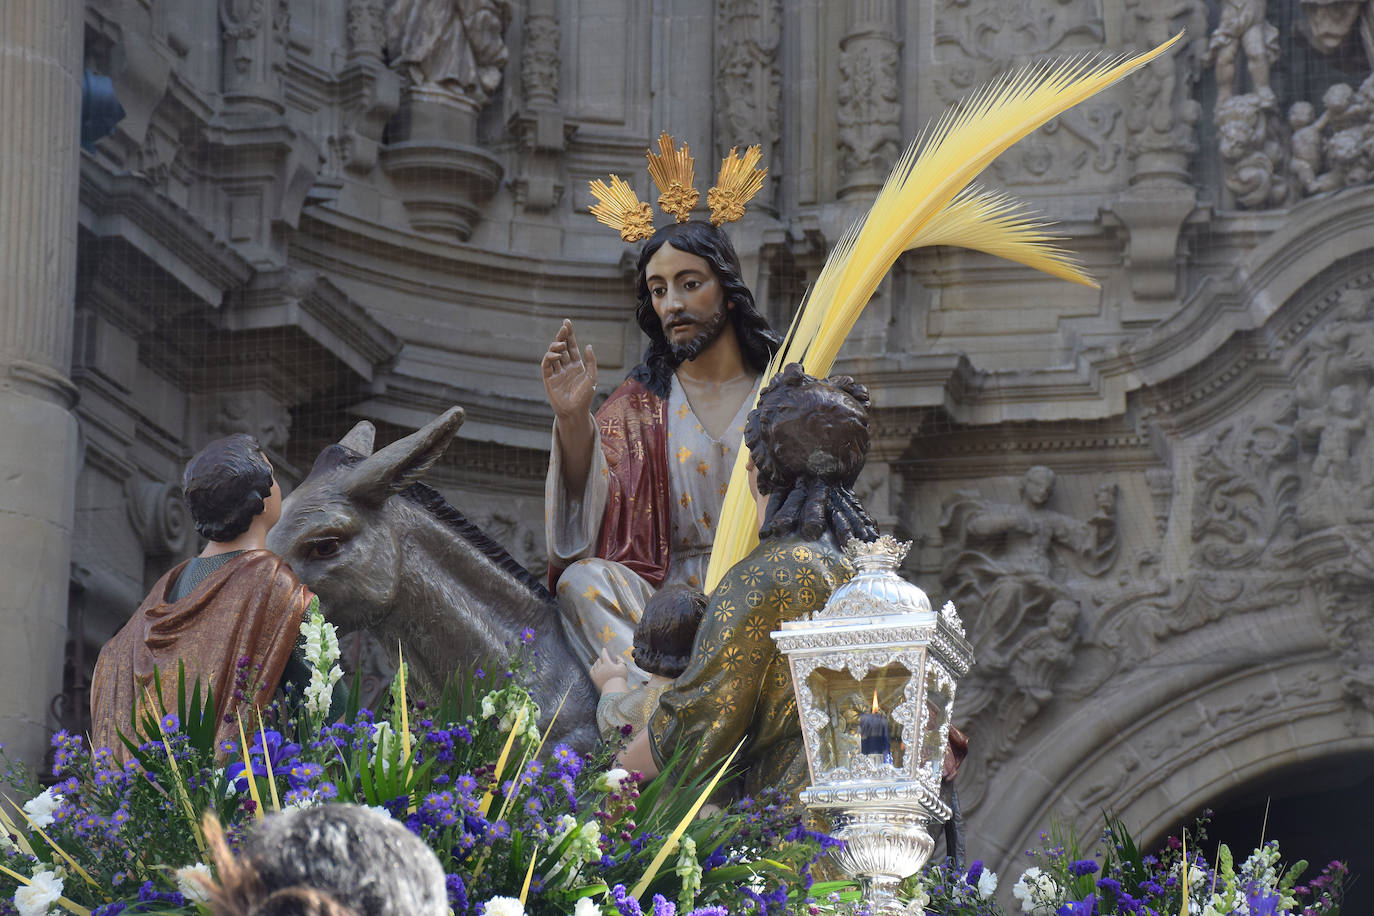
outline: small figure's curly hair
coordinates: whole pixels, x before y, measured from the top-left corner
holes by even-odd
[[[240,433],[210,442],[187,463],[182,480],[183,494],[198,533],[210,541],[219,542],[230,541],[247,531],[255,517],[264,510],[266,498],[270,496],[273,484],[272,470],[258,442],[250,435]]]
[[[692,221],[684,223],[672,223],[657,230],[645,244],[638,259],[636,281],[636,321],[650,340],[642,363],[627,376],[640,382],[650,391],[663,399],[669,396],[672,374],[680,363],[666,337],[661,320],[655,311],[646,278],[647,263],[664,244],[704,259],[723,289],[726,301],[735,307],[727,311],[735,330],[745,364],[758,373],[764,372],[781,340],[758,310],[752,293],[744,281],[738,256],[729,238],[722,229],[705,222]]]
[[[386,814],[357,805],[331,804],[314,808],[289,810],[269,817],[249,835],[241,858],[233,856],[216,821],[207,815],[205,834],[214,858],[219,882],[208,886],[213,916],[441,916],[449,911],[445,877],[440,863],[424,842]]]
[[[851,489],[864,465],[870,442],[868,423],[869,394],[867,388],[847,375],[820,379],[807,375],[797,363],[787,365],[760,393],[757,407],[748,416],[743,437],[756,467],[759,492],[770,497],[760,538],[798,533],[811,540],[829,531],[841,545],[854,536],[869,542],[878,537],[877,527]]]
[[[675,679],[686,670],[691,657],[697,631],[707,605],[707,598],[703,591],[684,584],[666,585],[650,597],[634,633],[633,657],[636,664],[645,672]]]

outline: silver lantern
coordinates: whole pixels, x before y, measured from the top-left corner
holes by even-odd
[[[784,622],[772,636],[789,661],[812,784],[801,793],[803,803],[829,817],[832,834],[845,842],[835,853],[843,870],[859,878],[873,913],[898,912],[897,885],[925,865],[935,844],[928,825],[947,821],[951,810],[940,798],[942,768],[957,680],[967,673],[974,659],[952,602],[936,613],[925,593],[896,574],[910,544],[885,535],[873,543],[851,540],[843,549],[857,571],[852,579],[834,591],[824,609],[809,619]]]

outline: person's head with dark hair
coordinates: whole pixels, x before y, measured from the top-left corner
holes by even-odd
[[[729,329],[738,342],[744,364],[756,373],[762,373],[781,341],[757,308],[752,293],[744,281],[738,255],[725,232],[709,223],[693,221],[665,225],[646,241],[638,259],[636,281],[636,321],[650,340],[642,365],[629,374],[657,396],[668,397],[672,373],[682,362],[695,359]],[[650,263],[665,245],[702,261],[721,294],[718,310],[708,315],[677,314],[663,316],[655,306],[656,281]]]
[[[234,858],[218,829],[207,830],[220,882],[209,891],[213,916],[445,916],[450,911],[445,876],[437,857],[420,838],[383,812],[357,805],[329,804],[311,808],[289,810],[271,816],[250,833],[240,857]]]
[[[647,673],[656,674],[669,679],[675,679],[685,671],[691,656],[697,631],[706,607],[707,599],[703,591],[684,584],[671,584],[665,586],[651,596],[635,629],[633,657],[636,664]]]
[[[873,541],[878,535],[876,525],[851,490],[864,464],[870,441],[868,422],[869,395],[866,387],[847,375],[820,379],[807,375],[797,363],[787,365],[760,393],[758,403],[746,421],[744,439],[757,475],[758,492],[769,497],[760,538],[798,533],[811,540],[829,531],[841,546],[852,537]]]
[[[247,532],[255,518],[270,508],[268,503],[273,501],[274,483],[272,468],[257,441],[248,434],[235,434],[211,442],[187,463],[182,482],[184,497],[198,532],[211,542],[229,542]],[[280,512],[280,499],[275,499],[276,512]]]

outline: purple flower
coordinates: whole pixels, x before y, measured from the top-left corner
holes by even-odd
[[[455,914],[462,914],[468,909],[469,903],[465,885],[460,875],[456,874],[446,874],[445,881],[449,903]]]
[[[1096,861],[1089,859],[1087,860],[1076,860],[1070,863],[1069,868],[1070,875],[1074,877],[1079,877],[1094,874],[1099,870],[1099,866]]]
[[[975,860],[970,866],[965,877],[965,883],[971,886],[976,886],[984,870],[984,863],[980,860]]]
[[[660,894],[655,894],[652,903],[652,912],[653,916],[676,916],[676,905],[666,900],[664,896]]]
[[[169,712],[162,717],[160,724],[161,729],[164,734],[172,734],[176,732],[180,729],[180,722],[178,717],[175,713]]]
[[[1246,898],[1251,916],[1276,916],[1281,898],[1275,894],[1269,893],[1262,888],[1252,886],[1247,892]]]
[[[1097,916],[1096,894],[1090,894],[1082,900],[1065,902],[1056,912],[1056,916]]]
[[[616,884],[612,889],[612,896],[620,916],[643,916],[642,910],[637,900],[629,895],[623,884]]]
[[[533,628],[527,627],[521,631],[519,639],[522,644],[528,644],[533,641],[535,634]]]

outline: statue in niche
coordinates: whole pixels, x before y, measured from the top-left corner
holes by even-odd
[[[1021,505],[994,503],[968,492],[959,493],[944,506],[940,526],[947,548],[941,581],[951,588],[951,598],[969,613],[981,635],[974,645],[994,648],[1013,638],[1024,625],[1041,625],[1055,601],[1077,599],[1063,583],[1068,571],[1059,554],[1064,551],[1075,558],[1076,567],[1089,576],[1102,576],[1114,561],[1117,549],[1116,486],[1107,484],[1097,489],[1095,513],[1086,523],[1048,508],[1057,477],[1052,470],[1044,465],[1027,469],[1019,488]]]
[[[91,682],[92,735],[95,747],[110,747],[120,761],[128,758],[118,733],[133,737],[132,711],[161,701],[163,710],[177,708],[178,664],[184,664],[189,685],[196,680],[213,692],[218,741],[238,737],[237,715],[242,707],[262,708],[286,678],[302,689],[310,673],[296,647],[303,617],[312,596],[283,558],[266,548],[267,535],[282,514],[282,496],[270,463],[253,437],[238,433],[211,443],[187,463],[182,488],[197,530],[209,542],[200,555],[175,567],[161,578],[125,626],[102,648]],[[152,697],[155,670],[160,674],[162,697]],[[235,687],[240,673],[248,680],[247,696]],[[242,658],[250,660],[240,672]]]
[[[1250,83],[1250,94],[1258,95],[1261,106],[1272,107],[1276,102],[1270,83],[1270,66],[1279,58],[1278,29],[1265,19],[1265,0],[1223,0],[1218,26],[1209,39],[1207,59],[1215,64],[1217,83],[1217,106],[1219,111],[1227,100],[1239,93],[1237,62],[1243,52]]]
[[[438,87],[478,107],[485,104],[500,85],[503,69],[510,55],[503,36],[512,16],[511,0],[390,0],[386,13],[387,56],[392,67],[406,76],[416,87]]]
[[[1191,88],[1198,76],[1198,55],[1195,43],[1180,45],[1139,72],[1130,82],[1131,104],[1125,113],[1125,124],[1131,136],[1131,148],[1134,153],[1155,150],[1175,150],[1191,153],[1195,148],[1193,132],[1200,115],[1200,104],[1190,97]],[[1153,0],[1128,0],[1128,32],[1133,45],[1148,48],[1156,47],[1169,39],[1182,27],[1205,31],[1206,5],[1200,0],[1175,0],[1168,2]]]
[[[838,547],[853,537],[876,540],[876,526],[851,491],[869,448],[867,388],[844,375],[821,380],[805,374],[797,364],[789,364],[760,394],[758,407],[749,414],[744,438],[756,470],[758,493],[768,496],[758,547],[728,571],[710,597],[687,668],[662,695],[648,725],[622,753],[622,765],[652,778],[678,749],[696,750],[686,766],[688,775],[698,776],[727,756],[743,738],[746,794],[770,785],[795,796],[809,778],[788,662],[768,635],[783,622],[823,608],[835,586],[847,580],[853,571]]]

